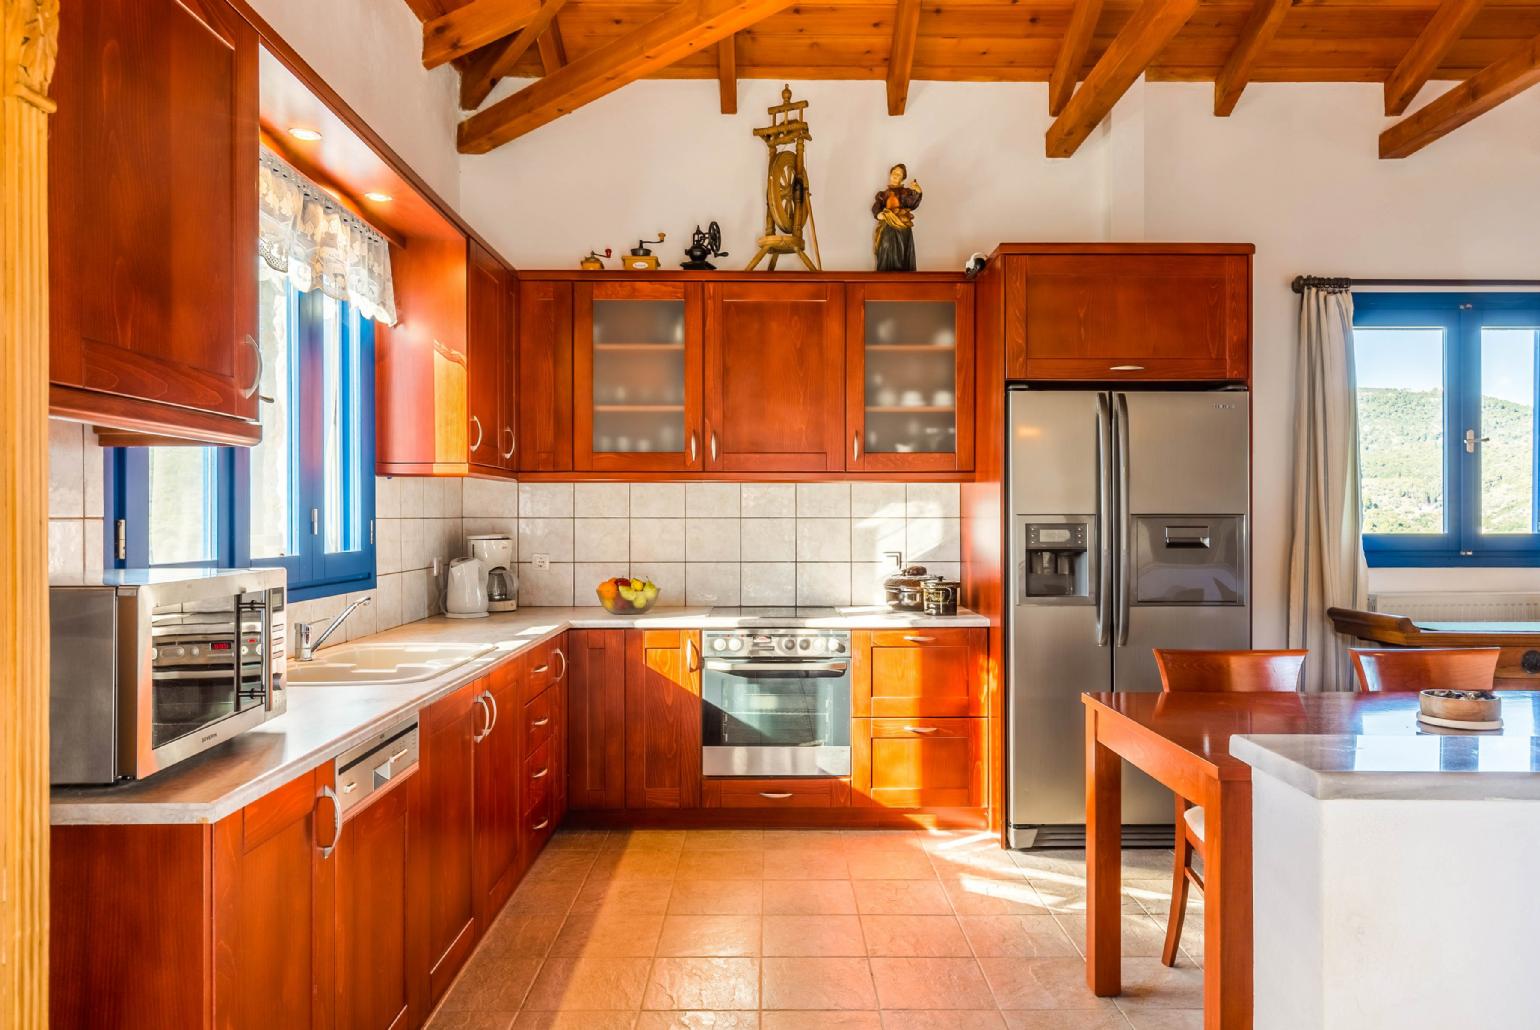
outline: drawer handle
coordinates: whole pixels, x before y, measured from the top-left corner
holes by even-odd
[[[924,643],[933,642],[935,638],[933,636],[911,635],[906,635],[902,638],[907,642],[916,643]]]
[[[907,732],[927,734],[937,732],[938,727],[930,727],[906,725],[904,728]]]
[[[542,664],[536,667],[532,671],[536,674],[543,674],[549,671],[549,663],[545,664]]]
[[[359,785],[357,781],[351,781],[342,787],[341,794],[346,795],[350,794],[357,790]]]
[[[549,823],[549,818],[545,819],[542,819],[539,823],[534,825],[532,829],[537,831],[545,828]]]
[[[794,795],[790,792],[773,792],[761,791],[759,795],[767,799],[778,800],[790,799]]]
[[[1145,366],[1133,364],[1123,364],[1121,365],[1114,365],[1109,367],[1110,371],[1122,372],[1135,371],[1143,371]]]
[[[550,721],[550,717],[546,717],[532,721],[531,726],[533,728],[538,728],[547,725]]]
[[[531,775],[531,780],[537,780],[545,777],[549,773],[549,768],[546,767]]]

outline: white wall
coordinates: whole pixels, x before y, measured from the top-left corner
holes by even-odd
[[[458,75],[447,65],[429,72],[422,67],[422,25],[402,0],[249,0],[252,6],[449,205],[457,205],[458,181],[456,137],[458,113]]]
[[[1257,643],[1283,642],[1296,301],[1287,284],[1299,272],[1367,276],[1534,277],[1540,269],[1540,94],[1520,97],[1407,160],[1382,162],[1375,156],[1383,93],[1375,84],[1252,85],[1228,120],[1211,116],[1211,85],[1167,83],[1139,85],[1070,161],[1045,159],[1041,134],[1049,122],[1043,84],[914,84],[906,116],[887,117],[882,83],[793,83],[794,94],[811,100],[809,164],[826,268],[870,269],[871,199],[893,161],[906,161],[927,192],[915,229],[921,268],[956,268],[971,253],[1004,241],[1135,239],[1254,242],[1257,246],[1255,285],[1256,553]],[[749,133],[779,96],[780,82],[740,82],[740,115],[719,115],[715,82],[639,82],[484,156],[461,158],[461,207],[467,218],[510,260],[522,267],[569,267],[590,247],[623,249],[636,237],[667,230],[663,261],[676,262],[694,224],[714,218],[722,224],[731,268],[747,260],[762,223],[763,145]],[[1538,589],[1540,574],[1528,569],[1455,572],[1390,570],[1372,575],[1371,588]]]

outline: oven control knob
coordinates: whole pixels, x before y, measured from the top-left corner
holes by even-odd
[[[805,651],[811,649],[811,641],[807,638],[802,638],[799,642],[800,649]]]
[[[781,649],[785,651],[790,652],[795,650],[795,642],[792,638],[787,638],[781,639],[780,644]]]
[[[735,652],[740,651],[745,647],[744,639],[737,637],[730,639],[730,649]]]
[[[837,641],[833,643],[833,650],[837,653],[844,653],[846,650],[846,645],[841,641]]]
[[[727,646],[727,641],[721,638],[718,638],[713,641],[713,649],[719,651],[725,650]]]

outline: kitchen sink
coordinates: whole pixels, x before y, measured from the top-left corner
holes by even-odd
[[[379,684],[410,684],[435,678],[492,651],[494,644],[421,644],[361,643],[326,649],[310,662],[291,660],[288,664],[288,681],[291,685],[328,686]]]

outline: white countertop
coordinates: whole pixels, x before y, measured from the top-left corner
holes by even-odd
[[[761,618],[714,616],[704,607],[658,608],[640,616],[614,616],[597,607],[529,608],[476,620],[430,618],[352,642],[441,643],[493,644],[494,650],[440,676],[416,683],[345,686],[290,685],[285,714],[181,764],[141,781],[102,788],[56,788],[51,794],[51,822],[55,825],[201,823],[216,822],[296,777],[447,695],[518,652],[569,629],[643,628],[719,629],[768,624]],[[847,629],[896,629],[926,627],[979,628],[989,625],[985,618],[962,608],[955,617],[930,617],[915,613],[894,613],[882,608],[852,608],[814,619],[774,619],[775,624]]]

